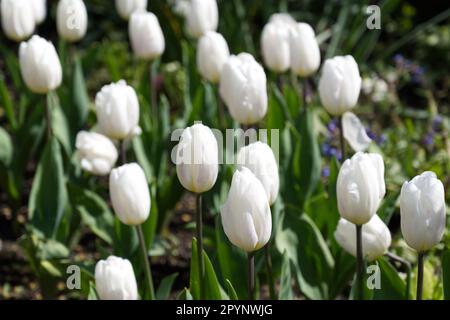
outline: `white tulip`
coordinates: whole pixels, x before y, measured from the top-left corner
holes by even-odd
[[[223,68],[220,79],[220,94],[228,108],[231,115],[237,122],[247,125],[253,124],[261,120],[265,115],[267,111],[268,103],[266,75],[261,65],[255,60],[251,54],[245,53],[241,53],[237,56],[233,55],[228,59]]]
[[[240,170],[244,167],[250,169],[261,182],[266,192],[270,206],[274,203],[278,195],[279,187],[279,176],[277,163],[273,151],[268,144],[258,141],[253,143],[252,143],[247,146],[240,149],[237,158],[238,169]]]
[[[207,31],[200,39],[198,43],[197,54],[197,66],[200,73],[204,78],[213,83],[219,82],[222,69],[230,55],[228,44],[222,35],[213,31]]]
[[[216,0],[190,0],[187,10],[187,14],[186,18],[187,26],[188,33],[194,38],[198,38],[205,34],[208,31],[213,31],[217,30],[218,22],[218,9]]]
[[[157,17],[152,12],[136,11],[131,16],[129,23],[129,35],[132,48],[135,55],[140,58],[148,60],[151,60],[162,55],[165,49],[165,39]]]
[[[46,0],[31,0],[31,6],[32,4],[36,24],[40,24],[43,23],[46,17],[47,13],[47,9]]]
[[[290,34],[290,45],[291,67],[292,71],[299,76],[304,77],[310,76],[316,72],[320,65],[320,50],[315,35],[314,31],[310,25],[306,23],[298,23],[293,29]]]
[[[29,0],[1,0],[1,15],[2,27],[5,34],[9,39],[16,41],[20,41],[30,37],[33,33],[35,29],[36,23],[36,19],[34,10]]]
[[[227,200],[221,210],[221,218],[224,231],[231,243],[244,250],[250,252],[260,249],[269,241],[271,235],[272,223],[271,213],[269,204],[264,187],[258,178],[247,168],[243,167],[241,170],[237,170],[234,174]]]
[[[362,225],[368,222],[376,212],[385,194],[384,169],[384,164],[381,155],[373,153],[367,153],[357,152],[351,159],[347,159],[343,164],[338,175],[336,188],[339,212],[342,217],[351,222],[358,225]]]
[[[111,171],[109,181],[109,190],[113,208],[121,222],[127,225],[139,225],[146,221],[150,213],[151,203],[150,194],[145,174],[142,168],[136,163],[129,163],[116,168]]]
[[[446,219],[446,211],[444,187],[441,181],[437,178],[435,173],[427,171],[415,177],[410,181],[403,184],[400,197],[401,229],[403,235],[408,245],[419,252],[423,252],[430,249],[441,241],[445,229]]]
[[[362,240],[363,256],[370,261],[375,260],[385,254],[391,244],[391,235],[389,229],[376,213],[370,221],[362,226]],[[354,256],[356,256],[356,229],[354,224],[342,218],[340,218],[337,228],[334,234],[336,241],[349,253]]]
[[[350,112],[345,112],[342,117],[342,123],[343,133],[344,137],[350,145],[354,151],[358,152],[359,151],[365,151],[369,146],[372,141],[372,139],[368,136],[366,131],[360,120],[354,113]]]
[[[345,112],[355,107],[358,99],[361,88],[361,79],[357,63],[352,56],[348,55],[346,56],[339,56],[326,60],[324,64],[321,77],[319,83],[319,93],[321,101],[326,110],[331,114],[337,116],[341,115]]]
[[[57,7],[57,11],[56,15],[57,21],[57,28],[59,36],[67,41],[71,42],[75,42],[81,40],[85,35],[87,30],[88,20],[87,10],[85,5],[82,0],[60,0]]]
[[[264,26],[261,37],[261,46],[263,59],[266,66],[274,72],[284,72],[288,70],[291,64],[290,41],[290,33],[295,28],[296,22],[292,17],[286,14],[273,14],[268,23]]]
[[[140,133],[141,131],[138,125],[139,119],[139,102],[135,90],[130,86],[128,86],[124,80],[117,81],[119,82],[103,86],[100,92],[97,93],[95,100],[97,118],[100,131],[112,139],[125,139]]]
[[[105,260],[98,261],[95,267],[95,280],[96,290],[100,299],[103,300],[138,300],[138,295],[137,284],[133,268],[129,260],[114,256],[110,256]]]
[[[34,92],[44,94],[59,87],[62,81],[62,69],[60,61],[54,45],[49,41],[36,35],[34,35],[29,41],[20,43],[19,54],[19,60],[21,73],[24,80],[29,89]]]
[[[76,146],[80,160],[81,168],[93,174],[103,176],[101,175],[106,175],[110,172],[117,160],[118,156],[117,149],[110,139],[105,136],[95,132],[82,131],[77,134],[76,141]]]
[[[210,128],[201,124],[196,124],[185,129],[182,134],[177,148],[176,161],[176,166],[177,176],[184,188],[195,193],[202,193],[211,189],[214,185],[216,181],[218,173],[218,146],[216,138]]]
[[[144,10],[145,11],[147,7],[147,0],[115,0],[116,9],[119,15],[122,19],[127,20],[129,19],[133,12],[138,11]]]

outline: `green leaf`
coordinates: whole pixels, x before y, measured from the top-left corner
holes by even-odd
[[[279,299],[282,300],[293,300],[292,282],[291,263],[289,258],[286,252],[284,252],[283,256],[281,274],[280,280]]]
[[[75,108],[74,117],[71,117],[71,124],[74,129],[78,131],[84,124],[88,115],[89,109],[89,100],[86,88],[85,80],[83,72],[82,65],[80,58],[76,54],[74,63],[73,82],[73,100]]]
[[[173,284],[178,275],[178,273],[174,273],[170,275],[163,278],[157,290],[156,295],[156,299],[161,300],[166,300],[169,298]]]
[[[99,298],[96,291],[95,286],[96,285],[92,282],[90,282],[89,289],[89,293],[87,299],[90,300],[99,300]]]
[[[445,300],[450,300],[450,250],[447,248],[444,252],[442,258],[442,274],[443,278],[444,296]]]
[[[95,234],[107,243],[111,245],[113,241],[111,236],[113,233],[114,217],[107,204],[101,197],[92,191],[78,187],[74,185],[68,185],[69,195],[72,204],[75,209],[80,215],[83,223]]]
[[[277,248],[281,252],[285,252],[293,263],[296,270],[297,280],[301,291],[310,299],[325,299],[329,298],[330,294],[329,290],[332,276],[334,272],[334,260],[324,239],[312,220],[307,216],[303,214],[300,218],[296,215],[287,213],[281,218],[282,222],[275,238]]]
[[[57,94],[54,92],[50,92],[47,96],[47,102],[51,111],[52,119],[52,129],[55,136],[56,136],[63,147],[66,154],[69,158],[72,154],[72,147],[71,143],[69,126],[67,120],[66,116],[62,110],[60,104]]]
[[[374,289],[374,294],[373,298],[377,300],[400,300],[405,299],[406,285],[404,281],[400,278],[399,274],[395,268],[383,257],[378,260],[378,265],[380,269],[380,275],[381,279],[380,284],[380,289]]]
[[[65,177],[64,173],[60,146],[56,137],[53,136],[47,144],[44,150],[34,178],[29,200],[29,218],[33,225],[44,233],[48,237],[53,237],[55,236],[61,221],[67,201],[67,193]]]
[[[177,297],[177,300],[194,300],[194,298],[189,290],[190,289],[184,288]]]
[[[368,265],[364,264],[362,280],[363,282],[363,300],[372,300],[374,295],[374,290],[369,289],[367,285],[369,276],[367,272],[364,272],[367,270],[367,266]],[[352,282],[352,286],[349,297],[349,300],[355,300],[356,290],[356,273],[354,273],[353,281]]]
[[[0,127],[0,164],[2,164],[6,167],[9,167],[11,160],[13,156],[13,146],[10,135],[9,135],[7,131]]]
[[[12,100],[7,87],[4,80],[2,76],[0,76],[0,103],[3,107],[5,110],[6,115],[11,126],[14,131],[17,127],[17,122],[16,117],[14,111]]]
[[[231,282],[227,279],[225,280],[225,284],[227,291],[228,295],[230,298],[230,300],[239,300],[238,297],[238,296]]]
[[[200,296],[200,291],[199,274],[197,252],[197,240],[194,238],[192,239],[191,252],[190,276],[190,283],[189,290],[195,300],[199,300]]]

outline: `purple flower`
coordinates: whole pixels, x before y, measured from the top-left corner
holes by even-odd
[[[330,170],[329,166],[325,166],[324,168],[323,166],[322,173],[322,177],[328,178],[330,174]]]
[[[338,128],[337,124],[337,120],[335,119],[334,119],[330,121],[327,126],[328,131],[330,134],[334,134],[337,130]]]
[[[423,140],[423,144],[424,142],[425,146],[432,146],[434,143],[434,135],[432,133],[428,133],[424,136]]]
[[[432,122],[432,126],[434,132],[442,130],[443,118],[441,115],[437,115],[433,118]]]

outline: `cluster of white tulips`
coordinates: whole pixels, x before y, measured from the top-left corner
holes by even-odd
[[[141,132],[139,125],[139,101],[135,90],[123,80],[103,86],[95,98],[97,124],[93,131],[80,131],[75,140],[81,168],[94,175],[109,176],[109,192],[114,212],[122,223],[136,228],[141,245],[149,296],[155,298],[149,260],[141,226],[149,217],[151,205],[148,177],[137,163],[126,163],[126,148],[132,138]],[[263,66],[249,53],[230,54],[226,39],[217,32],[219,14],[216,0],[190,0],[184,10],[187,34],[198,40],[197,48],[197,68],[203,78],[216,85],[231,117],[242,126],[257,125],[265,116],[268,109],[267,79]],[[227,199],[220,211],[224,231],[230,242],[249,254],[249,299],[254,296],[253,253],[269,244],[272,232],[271,206],[277,199],[280,182],[277,162],[271,148],[267,144],[258,141],[241,148],[237,156],[237,168],[233,175]],[[391,243],[391,236],[388,228],[376,213],[386,193],[383,158],[379,154],[358,152],[342,163],[336,185],[338,206],[341,217],[335,232],[335,238],[344,249],[357,257],[358,296],[362,294],[362,262],[364,258],[372,261],[385,254]],[[18,42],[30,38],[20,44],[19,55],[21,74],[28,88],[35,93],[45,94],[61,86],[63,71],[54,45],[36,34],[32,36],[37,24],[44,22],[46,14],[46,0],[1,0],[2,27],[7,37]],[[426,172],[403,184],[400,197],[401,229],[407,244],[419,253],[419,262],[423,262],[423,255],[441,240],[445,226],[445,205],[443,185],[432,172]],[[198,123],[184,129],[177,148],[176,172],[181,185],[197,196],[196,234],[199,250],[200,296],[204,297],[203,282],[205,278],[202,237],[202,194],[211,190],[216,182],[219,170],[219,146],[211,128]],[[280,73],[289,71],[305,79],[317,72],[321,64],[320,50],[313,28],[304,22],[297,22],[287,14],[274,14],[262,31],[261,44],[264,65],[273,72]],[[370,143],[358,118],[350,111],[357,105],[361,84],[358,65],[351,55],[334,57],[323,62],[318,88],[321,103],[330,114],[341,119],[342,151],[345,160],[344,137],[355,151],[364,151]],[[162,55],[165,49],[164,35],[157,17],[147,10],[147,0],[116,0],[115,5],[120,17],[128,21],[129,40],[135,57],[152,62]],[[137,284],[132,264],[127,259],[112,256],[98,262],[95,269],[96,290],[101,299],[138,299]],[[82,0],[60,0],[56,12],[58,34],[66,41],[73,42],[81,40],[86,33],[88,20],[86,8]],[[418,298],[421,294],[421,271],[419,267]],[[119,157],[121,166],[115,167]]]

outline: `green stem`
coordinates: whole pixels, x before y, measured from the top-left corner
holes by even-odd
[[[418,255],[418,266],[417,281],[417,285],[416,300],[422,300],[423,288],[423,273],[424,261],[424,257],[425,253],[423,252],[419,252]]]
[[[52,92],[50,92],[47,94],[45,107],[45,112],[47,128],[47,138],[49,141],[52,135],[53,135],[52,124],[51,104],[50,101],[53,97],[52,96]]]
[[[198,246],[198,260],[199,270],[200,292],[200,299],[204,299],[205,289],[205,273],[204,269],[203,248],[203,241],[202,210],[202,198],[201,194],[197,194],[197,203],[196,222],[196,226]]]
[[[253,252],[249,252],[248,255],[248,296],[249,300],[253,300],[254,298],[254,282],[255,278],[254,273],[254,254]]]
[[[142,253],[142,257],[144,262],[144,269],[145,275],[149,290],[150,298],[151,300],[155,300],[155,296],[153,283],[150,264],[148,257],[148,250],[147,252],[144,236],[141,225],[137,225],[136,228],[138,235],[139,240]]]
[[[274,283],[272,265],[271,257],[270,252],[270,243],[269,241],[265,247],[264,248],[265,254],[265,258],[267,277],[269,286],[270,296],[272,300],[275,300],[276,298],[275,288]]]
[[[157,106],[158,102],[158,94],[156,84],[157,70],[159,63],[159,61],[160,60],[156,59],[152,61],[150,68],[150,76],[151,96],[151,102],[152,106],[151,106],[153,114],[156,115],[158,110]]]
[[[356,227],[356,233],[357,255],[356,276],[356,299],[358,300],[362,300],[363,298],[363,276],[362,278],[363,272],[363,258],[362,237],[362,225],[355,225]]]

